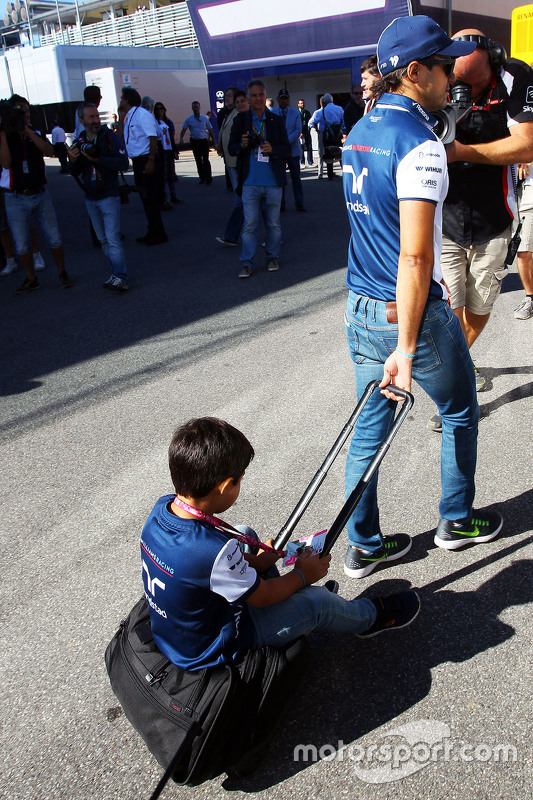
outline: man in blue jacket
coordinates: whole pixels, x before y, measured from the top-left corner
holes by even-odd
[[[242,233],[242,245],[240,278],[249,278],[253,271],[253,263],[257,242],[257,230],[261,207],[264,202],[266,222],[266,246],[267,268],[271,272],[279,270],[279,253],[281,241],[280,211],[283,187],[286,183],[285,164],[291,152],[283,119],[266,109],[266,88],[261,80],[251,80],[247,87],[250,110],[239,114],[234,121],[228,147],[229,153],[237,157],[238,184],[236,192],[243,195],[244,225]]]
[[[300,175],[300,160],[302,152],[300,141],[300,137],[302,133],[302,120],[300,112],[290,107],[290,97],[288,89],[280,89],[277,99],[279,108],[271,110],[284,119],[285,125],[290,146],[290,155],[287,161],[291,178],[295,204],[297,211],[302,212],[306,210],[303,205],[303,192],[302,183]],[[283,189],[281,210],[285,210],[285,189]]]
[[[68,156],[71,162],[71,172],[79,181],[85,193],[85,201],[88,213],[97,236],[112,267],[112,273],[103,286],[107,289],[123,292],[128,290],[126,262],[124,248],[121,240],[120,217],[119,172],[128,169],[129,161],[122,139],[105,125],[101,125],[98,109],[93,103],[86,102],[80,107],[79,116],[84,128],[79,137],[68,151]]]

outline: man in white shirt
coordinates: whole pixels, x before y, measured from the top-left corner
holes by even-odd
[[[60,127],[58,121],[54,119],[54,126],[51,132],[51,140],[55,156],[59,160],[61,167],[60,174],[66,174],[69,172],[67,155],[66,138],[66,134],[64,129]]]
[[[158,125],[153,114],[141,107],[141,97],[135,89],[124,86],[119,106],[119,133],[125,142],[127,151],[133,165],[135,185],[139,187],[144,209],[148,224],[148,229],[145,235],[137,238],[138,242],[151,246],[169,241],[160,214],[160,184],[158,178],[159,171],[157,142],[158,142]]]
[[[195,100],[192,104],[193,114],[186,118],[182,126],[179,143],[182,144],[185,133],[189,129],[191,147],[195,158],[200,184],[210,185],[212,182],[212,177],[211,166],[209,160],[209,144],[211,141],[215,148],[216,144],[211,124],[207,116],[200,114],[200,103]]]
[[[315,128],[318,134],[319,164],[318,178],[321,179],[323,176],[324,156],[325,152],[324,137],[324,132],[326,125],[331,126],[340,126],[341,130],[344,125],[344,113],[343,108],[333,103],[332,95],[327,93],[320,99],[321,107],[314,112],[309,122],[308,128]],[[333,162],[327,164],[327,172],[328,180],[333,180],[334,176],[333,167]]]

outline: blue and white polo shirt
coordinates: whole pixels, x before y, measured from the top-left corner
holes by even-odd
[[[433,277],[430,286],[429,299],[442,299],[446,292],[441,284],[442,276],[440,264],[442,229],[442,205],[448,189],[448,175],[445,148],[431,129],[435,119],[411,98],[395,94],[384,94],[376,105],[353,128],[344,145],[342,161],[344,194],[351,230],[348,260],[347,286],[355,293],[385,302],[395,300],[400,243],[399,202],[403,200],[420,200],[433,203],[436,207],[433,243],[434,255]]]

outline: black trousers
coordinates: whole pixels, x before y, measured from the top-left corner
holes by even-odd
[[[198,173],[200,180],[211,183],[212,177],[211,167],[209,159],[209,139],[192,139],[191,137],[190,143],[196,163]]]
[[[132,158],[135,185],[140,187],[140,193],[148,225],[147,236],[157,238],[165,234],[165,230],[163,224],[160,210],[162,190],[162,180],[163,170],[160,157],[156,154],[153,174],[147,174],[143,171],[148,160],[148,154],[143,155]]]

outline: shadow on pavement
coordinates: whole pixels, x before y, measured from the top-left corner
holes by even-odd
[[[332,751],[350,744],[392,720],[424,699],[430,692],[433,668],[447,662],[462,663],[512,637],[515,630],[497,618],[508,607],[530,603],[533,599],[532,561],[525,559],[515,561],[474,590],[457,592],[444,587],[501,560],[531,544],[533,537],[529,536],[417,589],[422,599],[422,611],[411,627],[347,647],[346,639],[333,634],[318,634],[310,638],[312,665],[302,679],[302,691],[295,699],[261,766],[252,776],[238,781],[225,780],[223,788],[251,793],[267,789],[300,772],[315,763],[314,752],[325,746],[328,760]],[[506,523],[499,541],[514,539],[526,530],[533,494],[532,490],[499,505]],[[362,594],[373,597],[410,588],[408,582],[401,580],[380,580]],[[294,754],[299,745],[313,745],[313,760],[295,760]],[[422,535],[432,540],[433,531]]]

